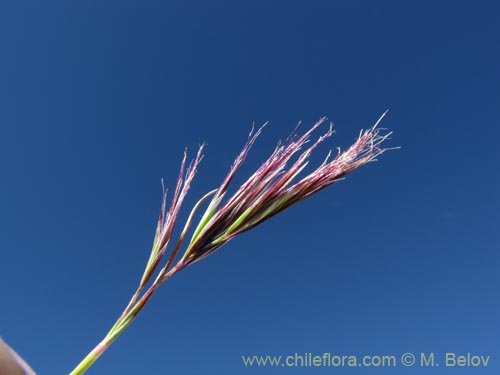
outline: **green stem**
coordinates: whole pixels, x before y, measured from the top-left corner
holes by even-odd
[[[134,305],[133,308],[127,307],[124,312],[105,337],[68,375],[80,375],[85,373],[88,368],[92,366],[95,362],[108,348],[125,330],[133,321],[157,289],[160,283],[154,283]]]

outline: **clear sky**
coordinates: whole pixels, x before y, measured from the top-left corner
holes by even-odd
[[[35,6],[26,1],[4,1],[0,7],[0,335],[21,353],[40,375],[66,374],[100,340],[129,300],[149,255],[161,197],[161,177],[172,189],[184,147],[192,154],[203,140],[209,144],[182,214],[183,218],[200,196],[218,185],[245,141],[252,124],[271,121],[236,179],[239,183],[265,159],[279,138],[285,138],[301,119],[305,128],[324,114],[335,123],[337,134],[312,160],[320,163],[329,148],[349,146],[361,128],[369,127],[385,109],[391,109],[382,125],[395,132],[387,146],[401,146],[339,183],[234,240],[217,253],[187,269],[165,284],[133,325],[87,374],[307,374],[311,373],[388,374],[423,374],[427,369],[244,368],[241,355],[285,355],[305,352],[362,355],[383,355],[424,352],[491,355],[489,367],[466,373],[499,374],[500,365],[500,201],[499,197],[500,79],[500,10],[492,5],[457,3],[406,7],[385,2],[213,1],[104,1],[89,1],[77,8],[50,1]],[[440,367],[431,373],[455,373]]]

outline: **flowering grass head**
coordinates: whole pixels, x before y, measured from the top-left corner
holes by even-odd
[[[333,124],[310,145],[306,148],[314,131],[327,120],[323,117],[300,137],[295,130],[284,142],[280,142],[268,158],[243,184],[231,197],[225,199],[230,182],[244,161],[250,149],[261,132],[263,127],[251,132],[247,142],[221,185],[215,192],[209,205],[201,219],[183,256],[178,265],[178,269],[198,261],[215,251],[237,235],[249,230],[295,204],[338,181],[351,171],[374,160],[387,149],[380,146],[391,133],[382,135],[378,126],[385,113],[374,126],[367,130],[361,132],[354,144],[343,152],[339,151],[332,159],[330,151],[322,164],[302,178],[297,178],[309,163],[309,159],[316,147],[334,134]],[[290,162],[296,154],[296,160]]]
[[[300,177],[309,162],[312,154],[318,146],[334,134],[332,123],[312,143],[313,133],[326,122],[326,118],[322,118],[303,134],[299,135],[296,128],[283,142],[279,142],[275,149],[256,171],[230,196],[228,188],[263,129],[265,125],[250,133],[246,143],[219,187],[205,194],[193,207],[179,236],[173,241],[173,236],[181,208],[203,157],[204,144],[200,146],[194,159],[186,166],[187,157],[185,152],[169,207],[167,210],[167,191],[163,188],[163,198],[152,248],[142,276],[137,288],[130,301],[106,336],[77,366],[69,375],[79,375],[84,373],[121,334],[130,325],[162,283],[184,268],[197,262],[214,252],[239,234],[249,230],[343,178],[347,174],[363,165],[373,161],[389,148],[383,148],[382,144],[391,133],[383,133],[377,126],[385,114],[373,126],[361,132],[356,140],[350,147],[343,151],[339,150],[333,158],[330,151],[324,161],[311,172]],[[208,198],[208,204],[183,251],[181,250],[197,211]],[[0,344],[0,356],[3,348]],[[2,352],[7,353],[5,347]]]

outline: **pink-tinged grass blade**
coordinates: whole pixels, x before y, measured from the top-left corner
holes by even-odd
[[[276,148],[262,164],[230,197],[226,197],[228,188],[265,125],[250,133],[246,143],[219,187],[206,194],[196,203],[187,220],[166,261],[162,263],[169,248],[180,210],[202,158],[203,145],[201,145],[195,158],[186,169],[187,154],[184,153],[179,174],[168,211],[166,191],[163,187],[163,197],[152,249],[139,285],[131,300],[107,335],[82,361],[69,375],[82,375],[121,334],[132,322],[162,283],[184,268],[208,256],[240,233],[247,231],[276,215],[284,210],[342,179],[347,174],[363,165],[373,161],[389,148],[380,147],[390,134],[381,135],[378,126],[385,114],[373,126],[361,133],[353,145],[330,160],[330,152],[322,164],[301,179],[300,176],[309,162],[309,158],[317,147],[334,134],[332,125],[310,145],[304,149],[315,131],[327,120],[324,116],[302,135],[297,135],[297,127],[283,142],[279,142]],[[205,211],[201,217],[183,254],[176,260],[197,211],[204,201],[212,197]]]

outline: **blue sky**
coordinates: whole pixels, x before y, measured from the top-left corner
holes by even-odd
[[[161,195],[161,177],[172,188],[184,147],[193,155],[201,141],[209,144],[184,210],[221,181],[254,123],[270,122],[235,182],[241,182],[302,119],[305,126],[325,115],[335,122],[337,134],[312,160],[319,163],[329,148],[349,146],[361,128],[368,128],[386,108],[391,110],[382,125],[395,132],[389,146],[402,146],[326,190],[234,240],[216,254],[180,273],[164,286],[133,325],[87,374],[223,374],[310,373],[310,369],[244,368],[240,355],[283,355],[308,352],[365,355],[432,352],[491,355],[489,367],[466,373],[498,374],[500,366],[500,277],[499,192],[500,12],[492,5],[449,4],[405,7],[387,2],[372,6],[361,2],[247,2],[155,1],[91,2],[74,8],[61,2],[46,2],[45,6],[5,1],[0,8],[0,281],[2,288],[0,335],[21,353],[40,375],[67,374],[103,336],[132,294],[150,252]],[[395,369],[335,369],[340,374],[419,374],[427,369],[402,367]],[[317,369],[317,373],[331,373],[332,368]],[[434,373],[453,372],[440,367]]]

